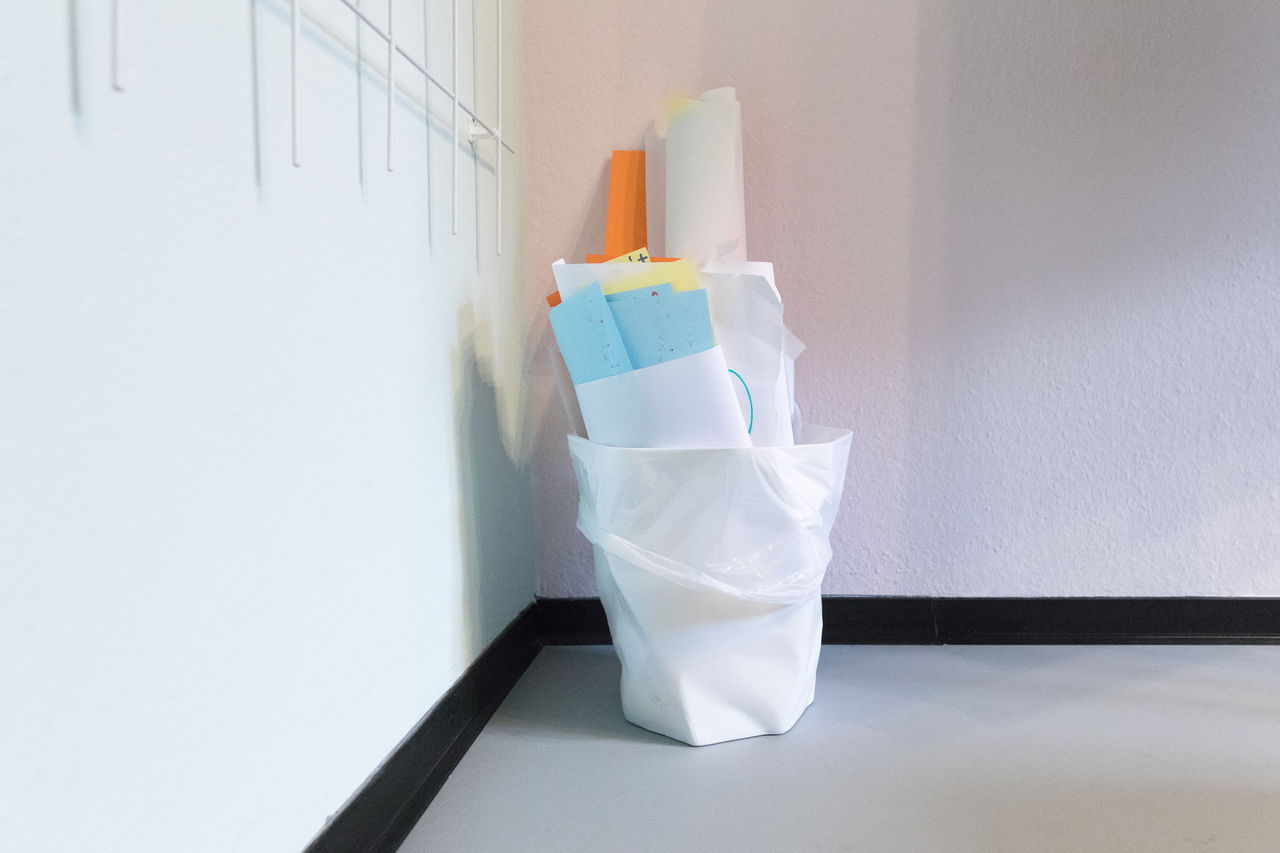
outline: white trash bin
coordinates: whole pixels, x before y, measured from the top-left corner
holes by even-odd
[[[594,547],[598,586],[622,669],[621,691],[624,717],[637,725],[696,746],[789,730],[812,701],[822,626],[820,588],[831,554],[829,534],[840,503],[851,438],[849,430],[806,426],[802,443],[790,446],[731,449],[648,449],[611,447],[570,435],[570,449],[580,488],[578,527]]]

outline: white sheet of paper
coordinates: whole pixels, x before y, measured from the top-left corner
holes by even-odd
[[[666,140],[666,163],[665,246],[666,256],[688,258],[700,265],[719,257],[729,261],[745,261],[747,257],[741,128],[741,110],[733,87],[706,91],[698,99],[689,99],[669,118]]]
[[[717,272],[702,271],[700,280],[707,293],[712,323],[727,366],[740,374],[750,391],[752,412],[750,437],[753,447],[793,445],[792,412],[793,404],[786,359],[787,334],[783,322],[783,306],[773,282],[772,264],[716,265]]]
[[[608,262],[593,264],[570,264],[558,262],[552,265],[553,274],[562,300],[567,299],[577,292],[593,283],[600,283],[602,287],[618,279],[636,274],[635,264],[627,262]]]
[[[795,399],[795,361],[804,350],[806,345],[788,328],[784,326],[784,339],[783,350],[787,381],[787,391],[791,404],[792,435],[798,439],[803,435],[802,414]]]
[[[763,261],[750,261],[730,262],[720,259],[716,259],[703,266],[701,271],[745,274],[759,276],[766,279],[775,296],[781,303],[781,295],[776,285],[773,262]]]
[[[729,373],[720,347],[714,347],[697,354],[575,386],[588,437],[598,443],[621,447],[726,448],[745,448],[752,446],[732,386],[738,381]]]

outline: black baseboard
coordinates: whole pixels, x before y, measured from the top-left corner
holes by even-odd
[[[823,596],[823,644],[935,644],[939,642],[936,624],[936,599],[909,597],[873,597]]]
[[[305,853],[392,853],[397,850],[501,702],[540,650],[536,604],[526,608],[468,669],[450,691],[442,697],[307,847]]]
[[[1280,598],[949,598],[828,596],[823,598],[823,644],[1121,644],[1280,643]],[[598,598],[565,599],[540,598],[512,622],[332,819],[306,849],[306,853],[392,853],[398,848],[499,705],[544,645],[608,644],[612,641],[603,609]]]
[[[1280,598],[1183,598],[1051,598],[1029,599],[989,598],[948,598],[933,601],[938,642],[953,644],[1280,644]]]
[[[599,598],[537,598],[536,603],[539,636],[544,645],[607,645],[612,643],[610,632],[605,613]]]
[[[823,596],[823,644],[1109,644],[1280,643],[1280,598],[950,598]],[[575,599],[538,599],[537,606],[540,637],[548,645],[609,644],[608,626],[598,598]]]

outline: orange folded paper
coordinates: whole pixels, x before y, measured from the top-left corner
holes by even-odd
[[[607,212],[604,254],[610,258],[621,256],[647,244],[645,158],[645,151],[614,150],[612,154],[610,174],[610,186]]]

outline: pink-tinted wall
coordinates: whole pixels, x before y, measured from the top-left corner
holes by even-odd
[[[1028,3],[1023,0],[794,2],[530,0],[524,4],[524,219],[530,289],[551,291],[550,261],[602,249],[609,151],[640,146],[648,123],[662,114],[666,96],[734,85],[742,102],[748,237],[752,259],[774,261],[789,325],[809,347],[797,365],[797,396],[807,420],[854,429],[854,449],[826,592],[850,594],[991,595],[1251,595],[1280,593],[1280,337],[1275,281],[1280,273],[1280,51],[1280,6],[1270,2],[1174,3],[1152,0]],[[552,596],[593,594],[590,551],[574,527],[576,491],[565,447],[566,423],[544,367],[531,368],[539,427],[533,459],[541,534],[540,592]]]

